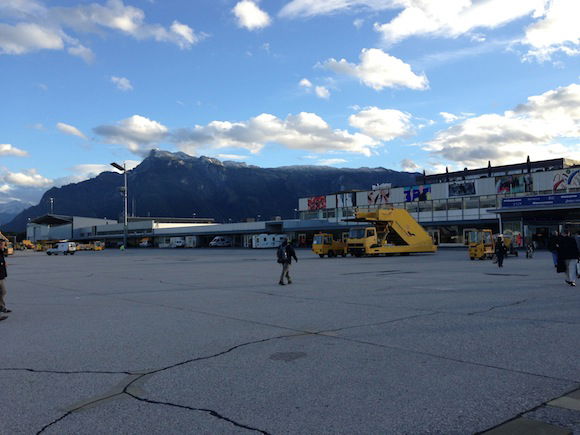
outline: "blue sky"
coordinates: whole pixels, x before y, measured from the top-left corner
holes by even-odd
[[[580,2],[574,0],[325,0],[1,0],[0,9],[0,203],[16,200],[36,201],[45,189],[94,176],[114,161],[135,165],[154,148],[240,161],[264,167],[311,164],[344,167],[381,166],[397,170],[428,171],[485,166],[489,160],[496,164],[565,156],[580,159]]]

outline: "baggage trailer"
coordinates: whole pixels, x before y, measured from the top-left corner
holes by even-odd
[[[359,257],[365,255],[386,255],[393,254],[408,255],[412,253],[431,253],[436,252],[437,248],[431,237],[415,219],[404,209],[391,208],[365,212],[356,211],[354,218],[345,219],[345,221],[366,223],[367,225],[351,228],[348,239],[348,252],[352,255]]]

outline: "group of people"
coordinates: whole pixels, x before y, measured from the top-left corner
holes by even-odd
[[[548,241],[548,249],[552,254],[554,266],[558,273],[565,273],[565,282],[571,286],[576,286],[576,281],[578,274],[578,263],[580,259],[580,233],[575,237],[572,236],[570,231],[566,228],[562,233],[554,232]]]

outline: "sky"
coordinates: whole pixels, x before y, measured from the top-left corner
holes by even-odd
[[[0,0],[0,204],[15,200],[36,202],[49,187],[81,181],[111,168],[110,162],[126,163],[130,169],[139,163],[153,148],[269,167],[296,165],[323,165],[339,167],[377,167],[430,173],[486,166],[489,159],[494,165],[559,157],[580,158],[580,0],[239,0]]]

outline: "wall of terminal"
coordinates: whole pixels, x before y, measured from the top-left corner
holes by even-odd
[[[516,174],[440,183],[381,189],[359,192],[350,192],[299,199],[300,219],[341,219],[352,216],[355,208],[361,210],[392,206],[406,209],[420,222],[467,220],[498,219],[496,215],[487,211],[491,209],[501,208],[503,199],[531,195],[572,192],[580,192],[580,168],[568,168],[568,169],[522,174]]]

